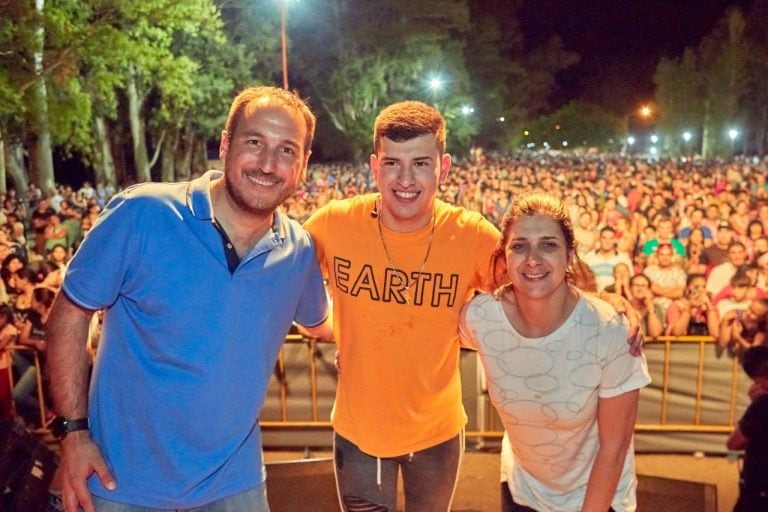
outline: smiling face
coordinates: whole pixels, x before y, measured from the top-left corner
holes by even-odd
[[[307,126],[301,115],[285,106],[270,104],[263,101],[249,103],[243,110],[231,133],[224,131],[221,138],[220,157],[224,165],[225,179],[227,195],[235,208],[248,215],[259,216],[270,215],[286,199],[293,193],[307,166],[309,151],[304,149],[307,136]]]
[[[450,155],[439,153],[436,134],[422,134],[401,142],[397,142],[386,137],[381,138],[376,154],[372,155],[370,161],[371,169],[381,195],[382,222],[389,228],[401,232],[415,231],[428,224],[432,218],[434,207],[434,201],[439,184],[444,183],[450,168],[451,160]]]
[[[510,225],[508,240],[505,247],[507,276],[512,285],[517,298],[524,297],[537,300],[549,298],[559,291],[567,291],[566,271],[574,253],[569,247],[559,223],[549,216],[540,214],[519,217]]]

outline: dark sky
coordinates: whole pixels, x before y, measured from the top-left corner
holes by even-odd
[[[634,108],[635,104],[651,99],[654,87],[652,77],[658,60],[663,56],[680,56],[686,46],[695,47],[715,26],[730,6],[741,6],[745,13],[752,1],[746,0],[520,0],[522,5],[517,15],[527,43],[534,44],[546,40],[551,34],[560,34],[567,49],[580,53],[582,60],[575,67],[559,76],[559,88],[553,99],[558,103],[577,97],[615,105],[617,99],[606,99],[608,87],[621,88],[627,98],[625,108]],[[513,2],[497,0],[495,9],[500,10],[498,19],[502,20]]]

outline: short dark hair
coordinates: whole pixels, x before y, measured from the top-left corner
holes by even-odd
[[[445,119],[436,109],[424,103],[416,101],[405,101],[390,105],[382,110],[375,120],[373,137],[374,151],[379,152],[382,136],[396,142],[403,142],[425,134],[435,134],[437,141],[437,147],[441,155],[446,151],[446,130]]]
[[[293,92],[280,88],[269,86],[255,86],[246,88],[238,94],[231,105],[224,128],[229,139],[233,134],[245,108],[252,102],[261,102],[265,106],[282,106],[301,114],[306,124],[307,132],[304,147],[306,155],[310,151],[315,131],[316,119],[314,115],[306,102]]]
[[[745,372],[751,379],[762,378],[768,378],[768,346],[760,345],[756,346],[750,347],[743,353],[741,358],[742,362],[742,366]]]

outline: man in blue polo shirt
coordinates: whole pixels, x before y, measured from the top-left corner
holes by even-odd
[[[188,183],[136,185],[113,199],[89,233],[72,261],[48,322],[48,354],[53,397],[58,415],[53,428],[61,438],[63,500],[66,511],[124,512],[169,509],[268,511],[258,416],[280,346],[294,320],[318,337],[330,337],[326,296],[310,236],[298,225],[277,210],[305,174],[316,120],[302,100],[281,88],[259,87],[245,90],[234,100],[219,146],[225,173],[212,171]],[[106,309],[102,336],[88,391],[88,360],[85,350],[90,317],[98,309]]]

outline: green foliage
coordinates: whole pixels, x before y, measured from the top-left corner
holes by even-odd
[[[523,144],[534,143],[536,148],[549,147],[553,149],[596,148],[603,150],[614,149],[622,130],[622,120],[611,114],[598,105],[574,100],[552,114],[540,117],[536,121],[526,125],[525,129],[529,133],[520,139]]]
[[[686,146],[680,137],[683,131],[691,131],[696,138],[696,146],[705,157],[729,156],[733,150],[732,143],[725,135],[730,127],[742,126],[747,115],[744,106],[755,91],[749,84],[754,84],[754,75],[761,67],[749,64],[759,44],[748,39],[747,22],[740,9],[732,9],[726,13],[714,30],[704,38],[696,49],[688,48],[682,57],[676,60],[664,59],[658,65],[654,79],[657,86],[656,98],[661,116],[658,124],[666,142],[665,149],[674,154],[686,152]]]

